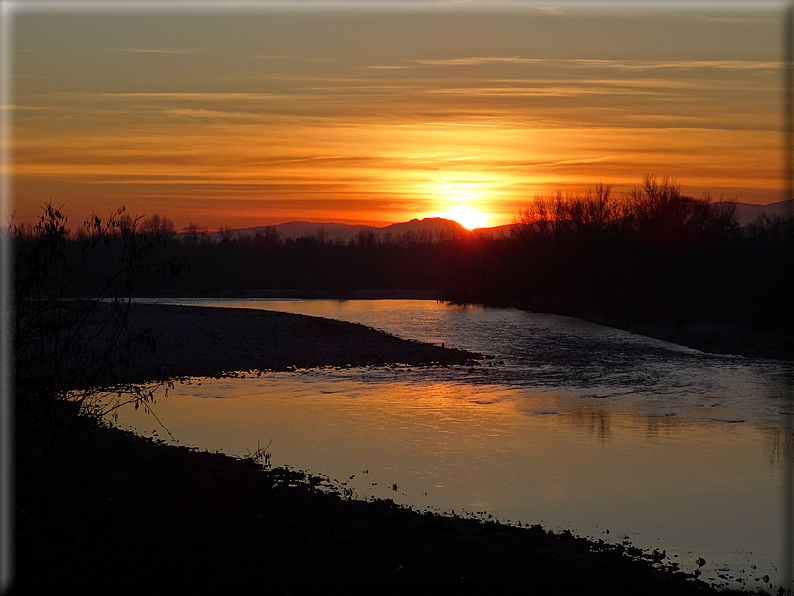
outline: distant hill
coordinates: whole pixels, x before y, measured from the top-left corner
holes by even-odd
[[[770,216],[786,216],[794,211],[794,201],[781,201],[765,205],[761,205],[737,202],[737,218],[741,226],[745,225],[755,220],[760,215],[764,213]]]
[[[472,230],[472,233],[494,238],[507,237],[507,238],[511,237],[512,231],[516,226],[518,224],[513,223],[486,228],[476,228]]]
[[[408,235],[418,239],[434,239],[470,233],[497,238],[502,236],[509,237],[515,224],[509,224],[487,228],[476,228],[471,232],[457,222],[442,218],[435,218],[414,219],[381,227],[335,223],[331,222],[319,223],[303,221],[296,221],[267,226],[260,226],[205,233],[205,237],[211,241],[220,241],[224,235],[233,239],[262,233],[269,228],[275,230],[281,239],[293,239],[303,237],[322,235],[330,241],[340,241],[345,244],[361,233],[373,232],[379,238],[390,237],[394,239]],[[772,216],[785,216],[794,211],[794,201],[783,201],[764,205],[737,202],[737,218],[740,225],[745,225],[753,221],[762,213]],[[182,231],[177,237],[184,236]]]
[[[212,232],[206,232],[205,237],[212,242],[219,241],[225,236],[234,239],[263,233],[269,228],[276,231],[282,239],[293,239],[303,237],[322,235],[330,241],[338,240],[346,244],[361,233],[371,232],[380,237],[398,238],[408,234],[418,239],[424,238],[433,239],[453,235],[470,233],[467,229],[457,222],[441,218],[425,218],[423,219],[413,219],[407,222],[397,223],[381,227],[335,223],[318,223],[303,221],[296,221],[268,226],[261,226]],[[176,237],[183,237],[185,232],[179,232]]]
[[[435,218],[413,219],[407,222],[392,224],[382,228],[376,228],[375,232],[380,235],[385,235],[389,234],[393,237],[399,237],[407,234],[419,236],[426,235],[438,237],[444,237],[470,233],[467,229],[458,222],[436,217]]]

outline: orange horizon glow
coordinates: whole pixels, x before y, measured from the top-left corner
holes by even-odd
[[[619,12],[600,15],[519,13],[469,13],[464,2],[458,15],[337,12],[220,12],[216,15],[160,14],[162,27],[152,30],[146,14],[29,14],[15,21],[13,94],[10,142],[13,216],[15,223],[34,223],[49,198],[76,224],[94,214],[105,217],[123,205],[131,216],[160,214],[182,229],[193,223],[208,229],[249,227],[295,221],[333,222],[381,226],[433,216],[455,220],[468,228],[507,225],[538,195],[581,192],[601,182],[618,193],[630,190],[650,174],[676,179],[685,194],[765,204],[783,200],[781,115],[782,79],[780,26],[767,14],[739,20],[693,20],[674,14],[621,16]],[[597,21],[617,34],[604,37],[592,24]],[[681,38],[672,50],[669,31]],[[216,35],[205,36],[209,18]]]
[[[765,203],[781,200],[778,151],[766,132],[718,130],[705,137],[698,131],[657,129],[616,130],[604,129],[529,129],[519,126],[448,127],[432,124],[392,127],[365,123],[321,128],[297,125],[281,131],[260,124],[244,136],[232,125],[218,125],[216,131],[173,123],[168,124],[166,137],[143,137],[135,130],[81,140],[76,132],[60,131],[60,142],[72,148],[72,155],[52,152],[50,136],[29,137],[16,142],[17,214],[21,222],[35,221],[41,204],[51,195],[73,221],[123,205],[134,215],[157,213],[173,219],[178,230],[193,222],[211,229],[247,227],[299,220],[384,225],[431,216],[457,220],[467,228],[506,225],[538,195],[583,191],[601,181],[619,192],[632,189],[647,174],[674,177],[688,194]],[[687,148],[687,170],[681,166],[677,146]],[[720,146],[720,164],[707,156],[714,145]],[[629,167],[620,156],[636,152],[637,156]],[[741,186],[751,189],[762,199],[746,198]],[[415,147],[432,148],[436,151],[417,155]],[[375,156],[362,153],[368,147],[380,147]],[[260,144],[261,137],[273,139],[273,146]],[[95,207],[100,200],[106,203],[103,211]],[[725,180],[736,186],[725,189]]]

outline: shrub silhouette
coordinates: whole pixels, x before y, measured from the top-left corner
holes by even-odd
[[[57,480],[61,461],[68,451],[69,444],[87,419],[99,420],[126,402],[148,408],[157,385],[144,387],[124,382],[133,363],[135,346],[155,349],[150,333],[128,329],[128,319],[135,279],[145,273],[177,274],[179,263],[154,264],[148,260],[149,254],[162,239],[161,232],[138,233],[139,219],[131,219],[121,208],[104,223],[96,216],[85,222],[83,233],[72,235],[66,229],[67,217],[49,202],[45,207],[38,223],[32,228],[15,227],[11,238],[15,251],[15,398],[18,444],[17,457],[27,472],[39,476],[40,494],[34,495],[45,510]]]

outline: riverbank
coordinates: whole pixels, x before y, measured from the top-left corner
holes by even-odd
[[[232,371],[283,371],[297,368],[367,366],[397,363],[412,365],[456,365],[477,364],[483,355],[459,349],[452,349],[398,338],[361,325],[317,317],[241,308],[216,308],[147,304],[135,304],[130,315],[130,327],[135,330],[146,329],[155,341],[155,351],[137,350],[132,369],[115,371],[119,377],[137,382],[189,376],[216,376]]]
[[[684,346],[708,353],[794,361],[794,329],[790,323],[782,320],[774,327],[750,324],[738,321],[709,321],[705,320],[685,321],[675,321],[656,318],[649,313],[640,318],[610,315],[592,311],[581,311],[569,308],[564,304],[546,301],[541,304],[513,303],[509,304],[485,304],[494,307],[506,306],[533,312],[553,314],[575,317],[583,320]]]
[[[530,304],[485,304],[486,307],[512,307],[533,312],[540,312],[569,316],[688,347],[709,353],[784,360],[794,360],[794,330],[790,325],[782,323],[774,328],[755,326],[736,321],[693,321],[677,322],[652,318],[638,319],[605,315],[595,312],[574,312],[561,305],[547,302],[542,305]],[[296,290],[251,291],[237,297],[241,299],[276,298],[287,300],[312,298],[319,299],[370,300],[400,299],[439,300],[445,302],[465,304],[465,300],[450,299],[444,290],[361,290],[351,291],[342,296],[325,293],[309,294]]]
[[[589,314],[577,316],[588,321],[688,347],[708,353],[794,361],[794,333],[785,325],[772,329],[755,328],[743,323],[728,322],[691,321],[685,322],[657,321],[635,321]]]
[[[33,505],[38,484],[24,453],[17,453],[17,593],[63,593],[73,588],[84,593],[276,593],[424,593],[439,590],[473,594],[715,594],[720,592],[683,574],[654,564],[661,557],[621,545],[609,545],[535,528],[518,528],[482,521],[415,512],[385,500],[366,502],[351,500],[337,484],[290,469],[264,469],[265,457],[243,460],[155,442],[115,429],[86,424],[74,442],[59,451],[64,459],[46,511]],[[229,370],[283,370],[306,366],[349,366],[403,362],[415,365],[469,363],[478,355],[396,339],[359,325],[295,315],[246,310],[137,305],[130,323],[151,328],[158,345],[154,355],[139,356],[143,379],[165,374],[214,376]]]

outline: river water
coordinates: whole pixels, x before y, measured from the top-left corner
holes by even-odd
[[[784,484],[791,481],[792,434],[788,426],[787,364],[778,361],[706,354],[691,349],[570,318],[508,309],[456,306],[421,300],[179,300],[155,300],[161,303],[268,309],[358,322],[406,338],[476,351],[489,357],[480,367],[413,367],[403,366],[305,370],[289,373],[246,374],[243,378],[195,379],[178,385],[154,405],[159,419],[178,443],[242,456],[270,442],[271,462],[327,476],[359,498],[381,497],[418,508],[494,517],[505,522],[528,524],[658,550],[686,570],[695,570],[698,557],[706,560],[701,577],[717,585],[775,589],[783,580],[783,546],[787,533],[783,504]],[[132,409],[120,411],[118,425],[171,440],[153,418]]]

